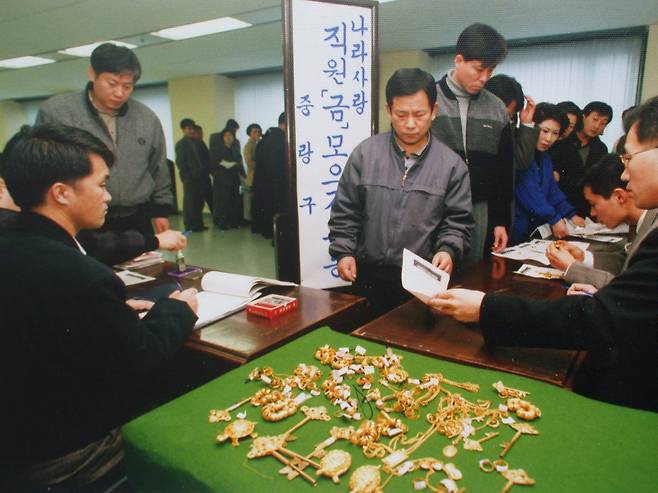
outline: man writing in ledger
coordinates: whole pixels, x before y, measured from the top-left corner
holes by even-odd
[[[507,109],[502,101],[484,88],[496,67],[506,57],[507,47],[504,38],[494,29],[487,25],[476,23],[464,29],[458,38],[453,69],[438,82],[438,102],[440,110],[432,125],[432,134],[463,158],[469,171],[475,226],[472,233],[470,249],[464,261],[464,265],[471,266],[483,258],[487,237],[493,238],[492,251],[499,252],[507,246],[512,207],[514,170],[511,131]]]
[[[467,248],[472,225],[470,187],[467,168],[460,157],[431,135],[430,126],[437,113],[435,80],[430,74],[416,68],[398,69],[388,81],[386,87],[387,110],[393,130],[373,136],[360,143],[351,153],[340,180],[329,220],[330,255],[338,258],[338,273],[343,280],[353,282],[355,292],[368,298],[375,312],[385,312],[409,298],[400,281],[403,249],[408,249],[450,273]]]
[[[451,316],[463,322],[479,322],[487,344],[493,345],[589,349],[588,354],[576,375],[574,390],[594,398],[624,405],[658,411],[658,296],[658,227],[654,226],[629,259],[628,268],[592,296],[567,296],[555,301],[525,299],[498,293],[487,294],[467,289],[452,289],[433,297],[428,304],[441,314]],[[635,122],[629,131],[625,146],[626,154],[621,157],[625,167],[622,179],[628,182],[627,189],[638,207],[646,209],[658,207],[658,97],[654,97],[638,108]]]
[[[141,76],[141,65],[135,54],[127,48],[104,42],[92,52],[88,72],[89,83],[81,93],[65,94],[52,97],[42,105],[37,116],[37,124],[48,123],[58,123],[84,129],[102,141],[116,155],[116,167],[108,183],[108,190],[113,197],[104,228],[108,230],[121,231],[133,230],[145,233],[153,233],[152,218],[157,234],[169,228],[168,214],[173,204],[170,178],[166,160],[165,140],[160,122],[156,116],[148,107],[130,98],[135,84]]]
[[[120,433],[118,429],[130,403],[122,399],[123,391],[135,376],[152,370],[166,361],[177,351],[193,330],[197,303],[195,290],[177,291],[153,304],[143,320],[127,302],[124,285],[112,270],[85,254],[75,237],[81,229],[96,229],[103,224],[110,196],[105,187],[114,156],[102,142],[84,130],[58,125],[45,125],[22,131],[11,139],[3,156],[2,173],[14,200],[22,211],[14,226],[0,236],[0,256],[3,260],[0,317],[2,340],[0,347],[0,384],[3,391],[2,422],[6,424],[0,461],[0,491],[19,491],[53,487],[76,490],[115,475],[122,462],[123,453]]]

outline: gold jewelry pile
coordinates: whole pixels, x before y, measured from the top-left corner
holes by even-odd
[[[274,457],[285,465],[279,472],[291,480],[299,476],[315,486],[316,477],[328,477],[336,484],[352,465],[352,457],[348,451],[338,449],[326,450],[341,439],[359,447],[367,459],[381,459],[381,464],[361,466],[353,472],[349,481],[350,491],[354,493],[381,493],[390,479],[418,471],[425,474],[413,479],[413,489],[449,493],[465,491],[457,485],[464,476],[455,464],[430,457],[413,459],[412,455],[434,435],[442,435],[450,441],[443,449],[443,455],[450,459],[458,454],[460,441],[465,451],[483,452],[483,443],[499,436],[501,431],[492,431],[504,424],[516,431],[512,438],[500,445],[503,449],[497,460],[481,459],[478,466],[486,474],[497,470],[507,481],[502,492],[508,491],[514,485],[530,485],[535,483],[522,469],[510,469],[503,459],[522,435],[538,435],[538,431],[528,423],[517,422],[512,416],[528,421],[541,417],[541,410],[525,399],[530,393],[507,387],[500,380],[492,385],[504,403],[495,405],[489,400],[469,400],[460,394],[449,391],[447,385],[476,394],[480,389],[476,383],[452,381],[439,373],[427,373],[418,379],[412,378],[402,366],[402,359],[389,348],[383,356],[367,356],[365,348],[334,348],[326,344],[315,351],[315,358],[332,369],[321,384],[322,371],[313,365],[299,364],[290,375],[275,373],[271,367],[253,368],[247,381],[264,385],[251,396],[223,409],[210,410],[209,422],[231,421],[231,413],[247,403],[260,408],[263,421],[276,422],[289,417],[301,410],[305,417],[284,433],[271,436],[259,436],[255,433],[256,423],[245,419],[246,413],[241,413],[216,437],[219,444],[229,440],[237,447],[241,438],[254,438],[246,458]],[[292,433],[312,421],[329,421],[333,418],[359,422],[358,426],[332,426],[328,437],[316,445],[310,453],[303,455],[289,449],[287,443],[296,439]],[[408,437],[408,427],[402,418],[420,419],[423,414],[428,425],[426,431]],[[332,417],[323,406],[314,407],[302,406],[304,401],[322,393],[335,408]],[[304,471],[308,467],[315,468],[315,478]],[[438,482],[433,476],[439,473],[446,476]],[[382,472],[389,476],[382,482]],[[436,407],[425,412],[435,402]]]

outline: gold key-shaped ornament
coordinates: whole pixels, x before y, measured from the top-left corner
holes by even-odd
[[[516,433],[509,442],[505,442],[501,445],[505,449],[498,455],[502,458],[507,454],[515,442],[519,439],[521,435],[525,434],[532,435],[538,435],[539,431],[537,430],[531,425],[527,423],[520,423],[516,422],[509,425],[516,430]]]
[[[504,487],[501,491],[501,493],[505,493],[509,492],[511,488],[515,485],[531,485],[535,484],[535,480],[527,475],[527,473],[522,469],[511,469],[500,472],[508,481]]]
[[[214,409],[210,410],[209,417],[209,423],[216,423],[222,421],[227,421],[227,422],[231,420],[230,412],[234,411],[251,400],[251,396],[236,403],[225,409]]]
[[[311,407],[303,406],[301,409],[302,413],[305,414],[305,418],[303,419],[286,432],[285,431],[284,435],[287,441],[292,434],[292,433],[310,421],[315,420],[329,421],[331,418],[327,412],[326,407],[322,406],[315,407]]]
[[[466,450],[480,452],[484,450],[480,444],[495,437],[501,434],[498,432],[491,432],[487,433],[486,432],[484,437],[478,440],[469,439],[469,438],[464,439],[463,448]]]
[[[287,467],[292,469],[313,485],[317,484],[316,480],[303,471],[303,469],[297,465],[301,462],[308,463],[317,469],[321,468],[319,464],[296,453],[286,448],[286,434],[281,435],[258,437],[252,443],[250,450],[247,454],[248,459],[260,458],[268,455],[277,459]],[[286,458],[284,454],[294,457],[298,461],[292,461]],[[293,479],[294,476],[288,479]]]

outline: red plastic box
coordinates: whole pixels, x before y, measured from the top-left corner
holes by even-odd
[[[247,313],[266,318],[272,319],[284,314],[289,313],[296,310],[298,306],[298,302],[296,298],[272,294],[258,299],[246,305]]]

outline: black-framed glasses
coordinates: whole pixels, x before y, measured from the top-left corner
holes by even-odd
[[[639,154],[657,149],[658,149],[658,146],[652,148],[646,149],[632,153],[629,153],[621,155],[620,158],[624,166],[628,166],[628,164],[634,156]]]

